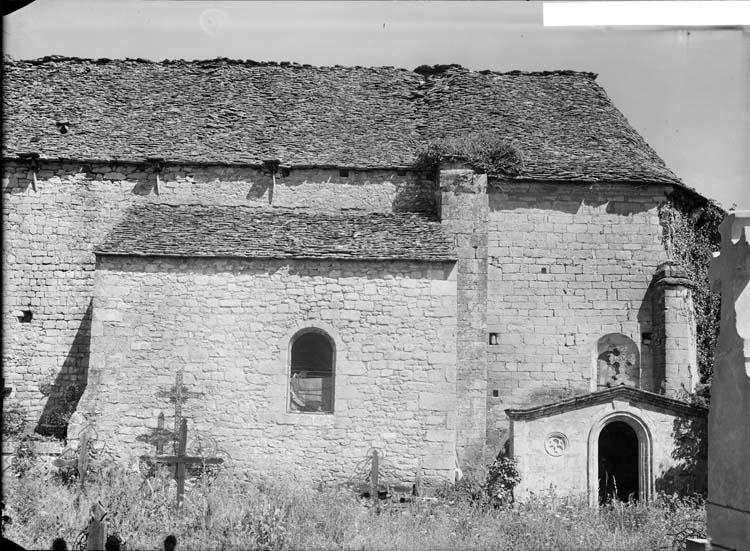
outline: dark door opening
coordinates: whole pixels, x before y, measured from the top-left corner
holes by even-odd
[[[638,456],[639,450],[637,434],[626,422],[616,421],[606,425],[600,433],[598,444],[599,503],[606,503],[614,498],[624,502],[630,499],[637,501],[639,497],[639,489]]]

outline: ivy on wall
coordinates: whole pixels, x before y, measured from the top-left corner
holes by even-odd
[[[674,193],[659,209],[659,216],[663,232],[664,241],[669,258],[682,264],[696,285],[694,293],[697,333],[697,359],[701,383],[710,384],[713,372],[714,352],[718,338],[720,317],[720,294],[712,292],[708,276],[708,272],[713,252],[718,251],[720,247],[720,236],[718,227],[726,214],[724,210],[711,200],[699,205],[694,198],[682,193]]]

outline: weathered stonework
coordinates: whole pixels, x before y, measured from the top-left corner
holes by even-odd
[[[379,212],[433,210],[435,201],[431,182],[425,182],[422,173],[390,171],[349,171],[347,177],[332,169],[294,169],[286,176],[277,173],[275,187],[271,173],[251,167],[167,165],[157,174],[157,166],[148,164],[70,163],[44,160],[37,171],[35,185],[30,167],[20,162],[4,162],[3,189],[3,285],[3,361],[6,384],[13,387],[13,399],[27,409],[34,422],[59,406],[69,385],[84,389],[87,378],[92,307],[94,262],[93,249],[121,219],[128,206],[146,202],[240,205],[307,207],[319,210],[350,208]],[[48,377],[54,382],[49,397],[39,391],[40,379]],[[31,323],[19,323],[22,311],[32,311]]]
[[[497,345],[488,345],[487,438],[493,452],[498,452],[507,438],[506,408],[529,406],[596,390],[597,342],[605,335],[615,333],[624,335],[639,346],[641,389],[658,391],[652,380],[653,344],[641,337],[654,331],[649,289],[656,267],[666,259],[657,209],[669,188],[658,186],[637,186],[617,184],[569,185],[491,181],[489,191],[487,274],[487,332],[497,333]]]
[[[458,435],[459,461],[464,464],[483,464],[486,442],[486,396],[487,382],[486,329],[487,275],[487,176],[475,174],[473,170],[458,168],[446,168],[439,172],[440,216],[444,229],[455,238],[455,246],[458,259],[457,270],[457,357]]]
[[[33,422],[58,407],[71,383],[83,391],[98,360],[89,355],[94,291],[94,246],[102,242],[129,205],[144,203],[275,206],[331,211],[352,208],[367,212],[436,211],[445,231],[453,236],[459,261],[454,268],[456,324],[456,392],[433,399],[456,402],[453,420],[460,465],[480,463],[492,458],[507,442],[508,421],[503,409],[547,402],[597,389],[597,342],[603,336],[616,333],[632,340],[638,348],[640,388],[661,392],[654,373],[659,309],[653,302],[652,276],[665,257],[656,206],[671,188],[659,185],[601,184],[594,187],[563,183],[507,183],[491,181],[469,170],[445,166],[435,184],[418,172],[350,170],[345,177],[338,170],[294,169],[286,175],[252,167],[164,166],[158,174],[156,165],[68,163],[43,161],[33,190],[29,166],[7,162],[4,186],[5,256],[4,354],[6,383],[14,388],[13,399],[29,409]],[[51,376],[53,385],[48,396],[39,391],[40,380]],[[34,313],[30,324],[18,321],[26,309]],[[491,345],[489,333],[498,335]],[[672,310],[679,316],[684,307]]]
[[[5,130],[3,145],[4,306],[2,319],[4,374],[14,404],[24,407],[37,431],[55,414],[64,420],[77,405],[68,427],[71,441],[89,420],[124,458],[151,451],[141,437],[156,426],[157,413],[172,414],[163,396],[181,371],[188,388],[205,395],[184,405],[191,432],[211,431],[244,471],[298,470],[306,476],[346,478],[370,446],[384,447],[399,476],[410,480],[420,461],[427,477],[453,478],[456,459],[462,468],[488,462],[509,442],[507,409],[562,403],[572,395],[589,405],[552,414],[571,426],[530,428],[525,441],[512,445],[524,461],[538,450],[557,460],[580,455],[580,414],[599,409],[601,392],[639,398],[622,407],[649,410],[658,458],[666,455],[666,413],[647,409],[644,391],[673,394],[694,384],[695,331],[690,288],[673,277],[653,278],[666,256],[657,208],[675,189],[691,195],[617,110],[591,74],[566,71],[496,73],[451,66],[426,72],[389,68],[316,67],[223,59],[200,61],[84,60],[55,57],[4,63]],[[329,393],[328,347],[325,370],[295,371],[320,397],[332,414],[288,413],[290,346],[298,330],[325,331],[335,348],[335,392]],[[457,140],[498,130],[518,157],[507,178],[476,173],[460,163],[433,168],[435,139]],[[474,166],[502,166],[480,160],[499,151],[465,151]],[[63,133],[56,97],[65,96],[69,119]],[[580,471],[571,479],[560,473],[560,488],[578,489]],[[675,421],[691,413],[670,402]]]
[[[102,256],[98,260],[94,305],[90,382],[78,408],[85,416],[95,419],[99,431],[113,436],[113,448],[125,459],[154,451],[137,438],[155,426],[158,413],[163,410],[169,427],[172,406],[156,393],[173,385],[177,369],[183,370],[185,386],[205,396],[188,401],[182,409],[195,431],[209,433],[242,470],[264,472],[299,471],[303,477],[346,479],[371,446],[382,447],[404,480],[412,480],[420,462],[427,478],[446,480],[453,477],[456,424],[456,281],[451,279],[452,263],[179,259],[156,259]],[[311,326],[326,332],[335,343],[335,401],[333,415],[288,412],[289,346],[295,333]]]
[[[610,422],[621,421],[633,426],[638,439],[638,468],[640,480],[640,500],[653,496],[655,489],[670,492],[676,489],[689,492],[703,491],[700,473],[686,472],[685,458],[674,452],[678,446],[677,434],[681,420],[692,419],[699,421],[705,417],[705,411],[653,395],[638,396],[635,391],[619,392],[617,388],[602,392],[601,399],[586,397],[564,401],[555,406],[537,407],[538,411],[508,410],[512,425],[510,444],[513,456],[517,459],[521,480],[516,492],[517,497],[523,498],[531,493],[541,493],[551,490],[560,495],[587,495],[592,506],[597,503],[599,480],[597,454],[600,433]],[[563,435],[566,444],[560,453],[550,453],[546,445],[549,435]]]
[[[692,294],[694,284],[681,269],[669,261],[659,266],[654,279],[653,291],[654,333],[654,365],[653,378],[655,388],[665,394],[674,397],[684,396],[693,392],[698,381],[696,339],[696,325]]]

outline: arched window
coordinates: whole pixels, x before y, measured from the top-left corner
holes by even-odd
[[[604,388],[622,385],[628,385],[636,388],[640,388],[640,371],[639,352],[637,346],[631,339],[624,335],[615,333],[602,336],[597,343],[597,388]]]
[[[332,413],[334,402],[334,369],[335,353],[334,344],[331,338],[321,330],[313,329],[308,329],[300,332],[294,337],[291,347],[290,378],[290,395],[289,410],[297,412],[315,412]]]

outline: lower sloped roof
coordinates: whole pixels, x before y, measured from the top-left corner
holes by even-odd
[[[504,410],[511,420],[532,420],[559,414],[569,411],[596,405],[617,399],[652,405],[669,410],[682,415],[707,415],[707,409],[702,407],[692,405],[685,402],[654,393],[628,386],[622,385],[593,392],[552,403],[526,408],[511,408]]]
[[[367,213],[352,210],[335,213],[319,213],[279,208],[262,209],[245,206],[175,205],[160,203],[151,203],[131,207],[122,221],[113,228],[102,243],[93,250],[98,255],[190,257],[287,258],[389,260],[452,261],[455,257],[452,241],[442,230],[439,222],[419,214],[395,214]]]

